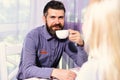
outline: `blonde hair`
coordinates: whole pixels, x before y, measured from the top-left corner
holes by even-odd
[[[89,47],[88,48],[90,58],[94,58],[99,61],[100,69],[98,72],[99,76],[99,80],[120,80],[120,8],[119,0],[99,0],[90,5],[89,6],[85,15],[85,20],[83,24],[83,33],[85,42],[85,46]]]

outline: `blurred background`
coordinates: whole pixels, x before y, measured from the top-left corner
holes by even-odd
[[[15,77],[16,73],[18,69],[18,65],[20,57],[20,53],[21,51],[22,45],[24,38],[29,31],[34,28],[44,24],[42,20],[43,12],[44,5],[51,0],[0,0],[0,80],[16,80]],[[66,10],[66,15],[65,22],[66,28],[69,28],[81,31],[81,27],[83,16],[84,10],[87,4],[88,4],[88,0],[58,0],[63,2],[65,6]],[[71,68],[75,66],[71,59],[70,59],[64,54],[59,66],[61,68]]]

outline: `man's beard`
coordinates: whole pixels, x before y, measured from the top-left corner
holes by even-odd
[[[53,26],[48,26],[47,22],[46,24],[47,30],[51,36],[56,37],[56,33],[55,32],[57,31],[52,29],[52,28],[58,26],[56,27],[60,28],[61,31],[63,28],[62,24],[58,23],[60,24],[51,25]]]

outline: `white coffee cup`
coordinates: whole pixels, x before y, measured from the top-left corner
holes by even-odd
[[[67,30],[57,30],[56,32],[56,36],[60,39],[66,39],[69,35],[69,31]]]

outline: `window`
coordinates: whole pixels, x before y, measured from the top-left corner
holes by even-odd
[[[22,40],[28,28],[30,20],[29,18],[30,18],[31,5],[30,0],[0,0],[0,41],[9,41],[13,42],[20,41]]]

